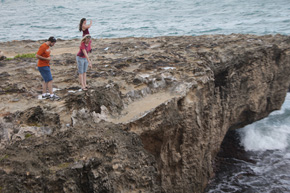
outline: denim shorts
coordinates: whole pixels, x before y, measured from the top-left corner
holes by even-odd
[[[48,82],[53,80],[51,73],[50,67],[49,66],[46,66],[42,67],[38,67],[38,69],[42,77],[45,82]]]
[[[77,56],[76,58],[78,66],[78,73],[81,74],[86,73],[88,68],[88,60],[85,58],[84,58]]]

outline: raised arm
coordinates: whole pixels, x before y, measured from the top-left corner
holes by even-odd
[[[87,26],[84,22],[82,28],[84,30],[85,30],[91,27],[92,25],[92,20],[90,20],[90,24],[88,25]]]

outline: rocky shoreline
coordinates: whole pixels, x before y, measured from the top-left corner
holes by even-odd
[[[0,111],[0,191],[5,192],[203,192],[210,177],[214,175],[213,168],[214,161],[224,137],[229,129],[235,129],[265,117],[272,111],[280,108],[283,102],[290,83],[290,37],[279,35],[258,36],[252,35],[230,34],[232,35],[209,35],[193,37],[122,38],[116,39],[94,39],[91,54],[93,69],[88,71],[88,82],[91,88],[86,92],[80,91],[75,58],[80,40],[58,40],[52,52],[53,58],[51,67],[56,93],[63,98],[59,101],[40,100],[41,86],[41,78],[36,68],[37,59],[33,58],[17,58],[10,60],[0,60],[0,96],[1,100]],[[9,58],[18,54],[35,53],[43,41],[27,41],[0,42],[0,49],[3,55]]]

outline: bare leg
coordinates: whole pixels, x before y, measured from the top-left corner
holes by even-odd
[[[85,87],[87,87],[86,80],[86,71],[83,75],[83,82]]]
[[[43,89],[42,92],[44,94],[46,94],[47,90],[47,83],[44,81],[43,80],[42,89]]]
[[[47,84],[48,89],[50,94],[53,94],[52,81],[49,81]]]
[[[83,79],[83,75],[85,74],[79,74],[79,79],[82,89],[86,88],[85,87]]]

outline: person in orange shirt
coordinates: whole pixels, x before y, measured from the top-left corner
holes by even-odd
[[[40,46],[38,52],[36,53],[36,57],[38,60],[38,65],[37,63],[38,69],[44,81],[42,87],[42,98],[53,100],[58,100],[61,98],[59,97],[53,93],[52,80],[53,80],[52,77],[49,63],[51,59],[50,54],[51,52],[50,47],[54,46],[56,42],[56,39],[53,37],[49,37],[49,39],[44,43]],[[47,89],[48,91],[50,93],[47,93]]]

